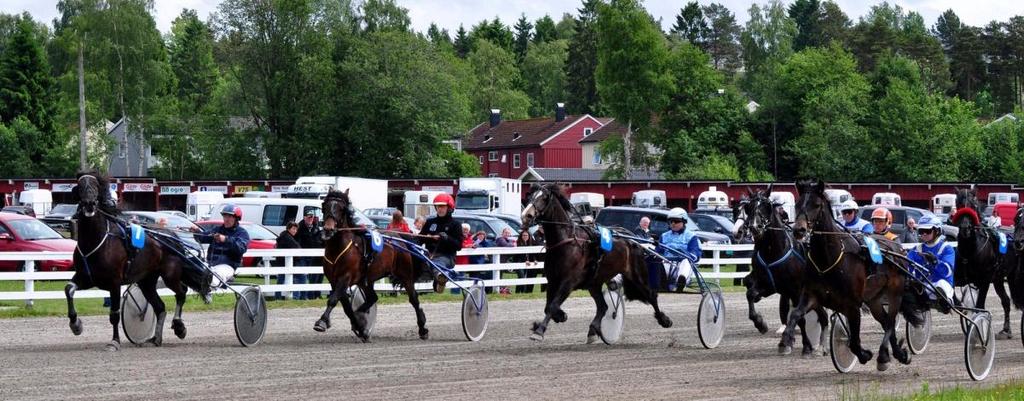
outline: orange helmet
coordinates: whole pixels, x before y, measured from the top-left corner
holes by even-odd
[[[883,219],[887,225],[891,224],[893,220],[893,216],[891,212],[887,208],[883,207],[879,207],[872,212],[871,216],[871,220],[879,219]]]
[[[444,205],[451,209],[455,209],[455,202],[452,196],[446,193],[442,193],[435,196],[432,203],[436,206],[440,205]]]

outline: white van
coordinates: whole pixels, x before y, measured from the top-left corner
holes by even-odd
[[[323,217],[321,200],[315,199],[279,198],[243,198],[228,198],[215,206],[214,213],[218,213],[227,204],[234,204],[242,209],[243,216],[241,220],[261,224],[277,233],[283,231],[289,221],[300,222],[308,211],[313,211],[318,222],[322,223]],[[353,208],[357,224],[373,226],[373,222],[361,212]]]
[[[667,198],[665,190],[643,190],[634,192],[632,196],[631,204],[636,207],[657,208],[664,208],[667,204]]]
[[[433,205],[433,200],[436,196],[446,192],[438,191],[406,191],[404,194],[403,209],[403,216],[414,219],[420,217],[427,217],[435,213]]]
[[[697,209],[707,209],[730,208],[728,195],[722,191],[718,191],[716,186],[710,186],[708,190],[699,194],[697,201]]]
[[[789,221],[793,221],[795,218],[795,197],[793,193],[784,191],[778,192],[771,192],[769,196],[770,200],[775,204],[780,204],[784,212],[787,214]]]
[[[211,191],[196,191],[188,194],[186,202],[187,202],[186,213],[189,219],[193,221],[197,221],[209,218],[214,212],[214,207],[224,200],[223,193]]]
[[[988,206],[993,206],[997,203],[1009,202],[1017,204],[1019,203],[1019,196],[1017,193],[999,192],[988,193]]]
[[[952,214],[955,209],[956,194],[939,194],[932,197],[932,212],[940,214]]]
[[[883,192],[879,193],[875,193],[872,197],[872,205],[893,206],[902,206],[901,199],[900,195],[895,193],[887,192]]]
[[[44,216],[50,212],[53,203],[52,194],[49,190],[41,189],[34,189],[30,190],[25,190],[19,194],[18,201],[20,205],[32,207],[33,210],[36,216]]]
[[[248,198],[281,198],[283,193],[278,192],[262,191],[248,191],[243,194],[243,197]]]
[[[592,210],[596,212],[605,207],[605,199],[603,194],[588,192],[576,192],[571,194],[570,195],[570,203],[575,204],[583,203],[585,202],[590,204]]]

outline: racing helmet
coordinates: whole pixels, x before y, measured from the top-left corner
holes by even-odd
[[[920,221],[917,224],[917,230],[931,230],[940,229],[943,223],[937,216],[931,215],[926,215],[921,217]]]
[[[856,202],[857,201],[851,200],[846,200],[840,204],[840,211],[853,210],[857,210],[859,207]]]
[[[238,219],[242,219],[242,209],[234,204],[226,204],[222,209],[220,215],[232,215]]]
[[[449,209],[454,210],[455,206],[455,202],[453,197],[449,194],[446,193],[442,193],[435,196],[432,203],[436,206],[443,205],[447,206]]]
[[[886,225],[892,224],[893,219],[893,215],[887,208],[883,207],[879,207],[872,212],[871,216],[871,220],[880,219],[884,220]]]
[[[687,212],[682,208],[677,207],[670,210],[667,215],[667,220],[680,220],[686,223]]]

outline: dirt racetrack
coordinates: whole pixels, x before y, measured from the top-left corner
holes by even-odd
[[[595,308],[589,298],[571,298],[566,304],[569,322],[551,326],[543,343],[528,339],[528,325],[542,313],[541,300],[490,302],[491,321],[486,337],[479,344],[463,341],[458,303],[424,304],[432,339],[423,342],[415,337],[415,317],[408,304],[381,306],[372,344],[357,343],[339,307],[327,334],[311,330],[320,309],[270,309],[268,335],[257,348],[243,348],[236,342],[229,312],[187,313],[188,337],[180,341],[166,328],[164,347],[136,347],[126,343],[118,353],[103,351],[111,333],[106,317],[84,317],[86,331],[81,337],[72,336],[63,317],[0,320],[0,400],[43,399],[371,399],[697,399],[834,399],[916,392],[926,381],[932,389],[962,385],[991,385],[1024,377],[1024,352],[1019,337],[1019,312],[1014,312],[1014,339],[998,341],[994,372],[982,384],[971,383],[963,364],[963,337],[955,318],[934,314],[933,340],[927,351],[906,367],[895,362],[887,372],[876,372],[874,362],[858,366],[850,374],[838,374],[827,357],[800,358],[798,348],[793,356],[777,356],[775,334],[759,335],[746,318],[746,306],[741,293],[728,293],[726,337],[716,350],[702,349],[696,331],[697,295],[662,295],[662,303],[675,324],[670,330],[658,327],[648,306],[634,302],[627,305],[626,331],[620,345],[584,344],[586,328]],[[771,297],[758,305],[774,330],[777,319],[777,299]],[[877,323],[867,322],[865,343],[875,352],[881,337]],[[1002,313],[997,312],[994,320],[1001,323]]]

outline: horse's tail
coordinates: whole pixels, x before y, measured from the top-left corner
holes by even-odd
[[[1024,309],[1024,271],[1018,260],[1018,264],[1009,268],[1006,273],[1006,280],[1009,287],[1010,295],[1014,306],[1018,309]]]
[[[624,275],[624,292],[627,299],[640,301],[644,303],[650,303],[650,300],[657,296],[657,292],[649,287],[648,280],[647,264],[643,254],[644,250],[638,245],[634,243],[627,243],[627,247],[629,255],[627,262],[627,267],[628,271]]]

